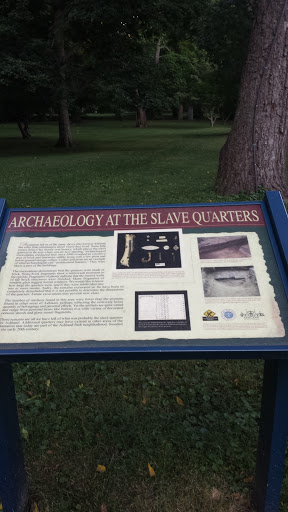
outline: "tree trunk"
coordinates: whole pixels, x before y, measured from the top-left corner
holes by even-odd
[[[285,198],[287,195],[286,156],[288,140],[288,89],[287,85],[288,69],[288,41],[286,32],[288,24],[288,0],[259,0],[257,12],[251,36],[247,60],[243,70],[238,105],[232,129],[228,138],[220,153],[219,167],[216,183],[217,193],[226,194],[257,191],[259,187],[274,190],[280,190]]]
[[[28,118],[25,116],[17,116],[17,124],[20,131],[22,135],[22,138],[25,139],[31,138],[31,135],[29,131],[29,125]]]
[[[187,118],[189,121],[193,121],[194,119],[194,113],[193,106],[189,105],[191,106],[188,107]]]
[[[68,148],[72,146],[72,141],[70,123],[69,115],[66,98],[62,97],[59,102],[58,121],[59,132],[59,136],[58,140],[56,144],[57,147],[63,147]]]
[[[207,114],[207,117],[210,123],[210,127],[213,128],[217,118],[218,117],[214,115],[213,111],[211,111],[211,112]]]
[[[136,112],[136,127],[139,128],[146,128],[147,126],[147,116],[145,108],[142,107],[140,101],[140,96],[139,91],[137,88],[135,92],[136,94],[136,102],[138,105]],[[140,107],[139,105],[140,102]]]
[[[184,117],[183,104],[180,104],[178,108],[178,120],[183,120]]]
[[[136,127],[141,128],[146,128],[147,126],[147,116],[146,111],[143,107],[139,107],[137,110],[136,117]]]
[[[63,0],[56,0],[56,7],[54,29],[54,38],[59,70],[59,88],[58,111],[59,137],[56,147],[63,147],[68,148],[72,146],[72,140],[68,106],[67,95],[66,72],[66,58],[64,36],[64,7]]]
[[[161,45],[161,39],[158,39],[156,48],[155,57],[155,64],[157,65],[159,64],[161,48],[162,48]]]

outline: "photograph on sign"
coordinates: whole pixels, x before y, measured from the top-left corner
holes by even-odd
[[[202,275],[204,293],[205,297],[245,297],[258,296],[260,295],[255,273],[253,266],[234,266],[228,267],[206,267],[201,269]]]
[[[181,268],[180,231],[158,231],[150,230],[148,231],[117,232],[117,256],[116,269],[141,269],[164,268]]]
[[[242,258],[247,258],[251,257],[251,254],[248,242],[247,236],[232,236],[218,237],[212,236],[214,237],[198,238],[198,246],[200,259],[219,259]]]

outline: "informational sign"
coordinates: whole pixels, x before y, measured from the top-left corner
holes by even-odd
[[[4,240],[1,251],[0,294],[0,345],[75,342],[80,344],[88,340],[109,342],[164,339],[169,340],[187,340],[285,338],[285,327],[267,264],[262,238],[266,228],[262,209],[260,204],[230,205],[154,207],[111,209],[41,210],[10,211],[6,221]]]

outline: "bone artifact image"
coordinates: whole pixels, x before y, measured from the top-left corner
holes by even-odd
[[[198,243],[198,247],[200,259],[222,259],[237,258],[247,258],[251,257],[247,236],[223,236],[221,237],[201,237],[197,239]]]
[[[207,267],[201,269],[204,293],[205,297],[247,297],[258,296],[260,295],[254,268],[253,266],[245,266],[241,267]]]
[[[118,233],[117,248],[117,256],[116,269],[122,269],[159,268],[181,268],[181,260],[179,234],[178,231],[169,232],[165,231],[149,231],[143,232]]]

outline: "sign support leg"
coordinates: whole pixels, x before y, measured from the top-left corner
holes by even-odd
[[[255,490],[254,502],[258,512],[278,512],[280,504],[280,496],[284,465],[288,431],[288,360],[265,360],[263,384],[261,414],[259,432],[258,450],[256,467]]]
[[[12,368],[11,364],[1,362],[0,367],[0,497],[3,507],[3,512],[24,512],[27,505],[28,497],[28,492],[26,475],[24,465],[24,461],[21,443],[21,438],[19,426]]]

